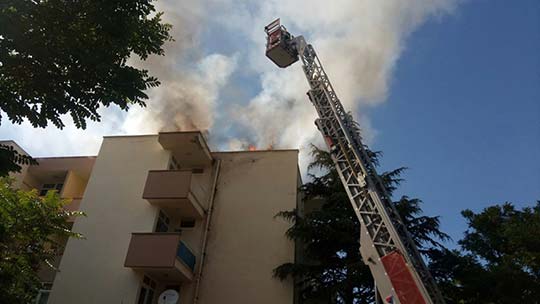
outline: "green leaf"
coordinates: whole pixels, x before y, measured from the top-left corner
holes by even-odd
[[[81,234],[71,231],[70,217],[82,215],[78,212],[66,212],[63,208],[66,201],[60,198],[56,191],[49,191],[45,197],[39,197],[36,190],[26,191],[13,189],[12,184],[13,180],[8,178],[0,178],[0,293],[2,303],[29,303],[34,301],[37,292],[40,288],[41,284],[36,272],[43,267],[52,267],[50,261],[54,260],[56,256],[60,254],[69,237],[81,238]]]

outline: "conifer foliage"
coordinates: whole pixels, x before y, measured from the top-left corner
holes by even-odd
[[[287,237],[296,242],[302,252],[295,262],[283,264],[274,269],[274,276],[280,279],[293,278],[304,304],[319,300],[325,303],[373,303],[374,297],[373,280],[367,266],[362,261],[359,250],[360,225],[328,152],[312,146],[313,161],[309,167],[309,171],[318,171],[318,174],[309,174],[310,181],[302,186],[304,210],[293,210],[280,212],[277,216],[288,220],[293,224],[287,232]],[[447,235],[440,231],[439,218],[422,215],[421,200],[402,196],[395,204],[421,252],[428,258],[432,251],[443,248],[439,241],[447,239]],[[380,175],[390,195],[394,191],[401,181],[400,177],[406,168],[398,168]],[[370,152],[374,164],[378,165],[381,152]]]

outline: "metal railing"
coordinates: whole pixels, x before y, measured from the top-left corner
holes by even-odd
[[[196,262],[196,257],[183,241],[180,241],[177,249],[177,253],[176,255],[179,260],[184,263],[187,267],[191,269],[191,271],[194,271],[195,266]]]

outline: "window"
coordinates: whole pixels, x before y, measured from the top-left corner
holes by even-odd
[[[178,170],[180,168],[175,158],[173,157],[175,156],[171,156],[169,163],[169,170]]]
[[[62,183],[56,184],[52,184],[44,184],[41,189],[39,195],[41,196],[45,196],[49,190],[56,190],[57,192],[61,192],[63,185]]]
[[[174,290],[178,292],[180,292],[180,285],[166,285],[165,290],[169,290],[170,289]]]
[[[155,230],[157,232],[167,232],[169,231],[169,227],[170,221],[166,214],[161,211],[160,210]]]
[[[195,219],[187,218],[189,219],[182,219],[180,224],[180,228],[182,229],[186,229],[193,228],[195,227],[195,223],[196,223]]]
[[[155,292],[156,284],[153,280],[146,276],[144,276],[143,279],[140,290],[137,304],[151,304],[153,300]]]
[[[42,287],[43,288],[39,290],[35,303],[38,304],[46,304],[48,303],[48,299],[51,291],[52,285],[51,283],[44,283]]]

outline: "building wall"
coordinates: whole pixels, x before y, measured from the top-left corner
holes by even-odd
[[[73,170],[69,170],[67,174],[65,179],[64,184],[61,195],[65,198],[82,198],[88,181],[83,178]]]
[[[42,182],[34,177],[32,174],[28,174],[28,167],[27,165],[23,167],[23,169],[25,173],[23,178],[21,178],[20,184],[20,188],[24,190],[30,190],[35,189],[39,190],[42,186]]]
[[[293,281],[280,282],[272,277],[272,270],[283,263],[295,261],[294,244],[284,236],[290,224],[273,216],[278,212],[295,208],[298,201],[298,150],[277,150],[272,151],[212,153],[213,157],[221,160],[221,165],[207,245],[206,258],[200,283],[199,303],[293,303]],[[64,195],[76,196],[84,191],[81,207],[88,217],[75,220],[73,231],[81,233],[86,237],[82,240],[69,239],[56,276],[49,302],[53,304],[76,303],[136,303],[142,275],[124,266],[127,251],[133,232],[150,232],[154,230],[159,209],[141,198],[149,170],[162,170],[168,168],[170,153],[162,148],[157,136],[112,137],[105,138],[85,189],[81,187],[82,180],[72,172],[68,173]],[[190,247],[197,258],[194,275],[201,266],[202,244],[206,218],[197,220],[194,228],[182,231],[182,240]],[[200,202],[207,210],[215,172],[208,166],[202,173],[194,175],[192,180],[193,190],[201,197]],[[181,285],[180,303],[193,303],[196,281]],[[169,214],[171,221],[169,232],[178,229],[182,216]],[[158,282],[157,295],[167,286],[175,282]]]
[[[94,166],[80,209],[87,214],[87,218],[77,218],[72,231],[81,232],[86,239],[81,240],[73,239],[69,240],[60,265],[60,271],[56,276],[49,302],[54,304],[83,303],[135,303],[141,278],[132,270],[123,266],[132,232],[149,232],[153,231],[158,209],[150,205],[147,201],[142,199],[142,195],[148,171],[152,169],[166,169],[169,159],[169,153],[163,149],[157,141],[157,136],[119,137],[105,138]]]
[[[285,151],[273,151],[214,153],[214,157],[222,160],[208,241],[207,254],[203,270],[198,303],[204,304],[223,303],[256,303],[260,304],[271,303],[293,303],[293,281],[280,282],[272,277],[272,270],[282,263],[294,261],[294,244],[284,236],[290,224],[273,216],[278,212],[295,208],[297,201],[297,183],[298,179],[297,162],[298,153],[295,149]]]
[[[203,173],[193,174],[191,180],[191,187],[194,195],[198,198],[199,202],[204,210],[207,210],[208,206],[209,194],[211,190],[211,177],[213,172],[211,168],[203,168]]]

